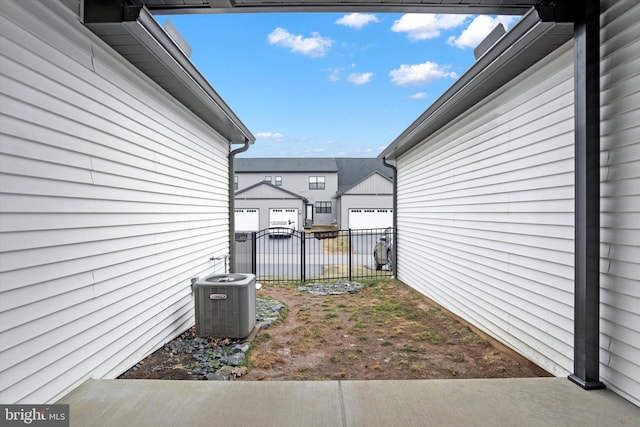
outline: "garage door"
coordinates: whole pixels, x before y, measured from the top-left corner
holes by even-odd
[[[393,226],[393,209],[349,209],[349,219],[348,217],[349,228],[354,229],[365,229],[384,228]]]
[[[275,225],[282,225],[282,223],[285,223],[293,225],[293,229],[296,230],[298,229],[298,214],[299,210],[295,208],[285,208],[281,209],[269,209],[269,216],[270,226]]]
[[[259,209],[235,209],[235,232],[251,232],[260,230],[259,215]]]

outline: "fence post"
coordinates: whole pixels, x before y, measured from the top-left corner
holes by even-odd
[[[251,266],[252,274],[254,274],[257,278],[257,259],[256,261],[257,255],[257,234],[255,231],[251,233],[251,240],[252,244],[251,253]]]
[[[301,249],[301,280],[302,282],[306,282],[306,249],[306,233],[304,230],[300,233],[301,243],[300,245]]]
[[[349,281],[352,281],[352,230],[350,227],[348,230],[348,265],[349,277]]]

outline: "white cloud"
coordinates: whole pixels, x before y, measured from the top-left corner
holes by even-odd
[[[403,32],[407,33],[410,40],[415,41],[425,40],[439,37],[441,30],[454,28],[463,24],[469,15],[451,15],[429,14],[406,14],[392,24],[391,30],[395,32]]]
[[[331,82],[335,82],[340,80],[342,71],[345,69],[343,68],[331,68],[324,70],[329,73],[328,76],[328,80]]]
[[[427,95],[427,93],[425,92],[418,92],[410,96],[410,99],[424,99]]]
[[[476,17],[462,33],[457,37],[449,37],[448,42],[451,45],[461,48],[474,48],[501,22],[505,27],[506,30],[517,21],[520,17],[508,16],[499,16],[493,17],[485,15],[481,15]]]
[[[256,139],[269,139],[280,140],[284,138],[284,135],[280,133],[266,132],[260,132],[255,135]]]
[[[343,25],[354,28],[359,29],[371,23],[379,22],[379,19],[373,14],[352,13],[343,16],[336,21],[337,24]]]
[[[292,52],[313,57],[320,57],[324,56],[333,43],[333,40],[322,36],[316,32],[311,33],[311,37],[306,38],[300,35],[295,35],[290,33],[285,29],[278,27],[268,35],[269,44],[287,48]]]
[[[456,78],[457,74],[454,72],[448,71],[448,66],[441,66],[435,63],[428,61],[424,62],[426,63],[409,65],[407,64],[403,64],[397,69],[392,70],[389,74],[392,80],[392,82],[400,86],[415,85],[425,85],[437,79],[444,78]]]
[[[351,73],[347,78],[348,81],[357,85],[361,85],[370,82],[371,79],[373,75],[373,73],[368,72],[366,73]]]

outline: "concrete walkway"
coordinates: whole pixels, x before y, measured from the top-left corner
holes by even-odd
[[[195,426],[334,427],[489,426],[640,426],[640,409],[608,390],[585,391],[564,378],[530,378],[524,379],[427,380],[384,381],[303,381],[243,382],[132,380],[89,380],[58,402],[69,404],[71,426]]]

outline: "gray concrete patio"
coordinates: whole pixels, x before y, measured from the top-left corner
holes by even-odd
[[[640,409],[609,390],[584,391],[565,378],[529,378],[525,379],[487,379],[457,380],[249,382],[133,380],[89,380],[59,401],[70,405],[71,426],[226,426],[321,427],[392,426],[396,427],[433,426],[640,426]]]

